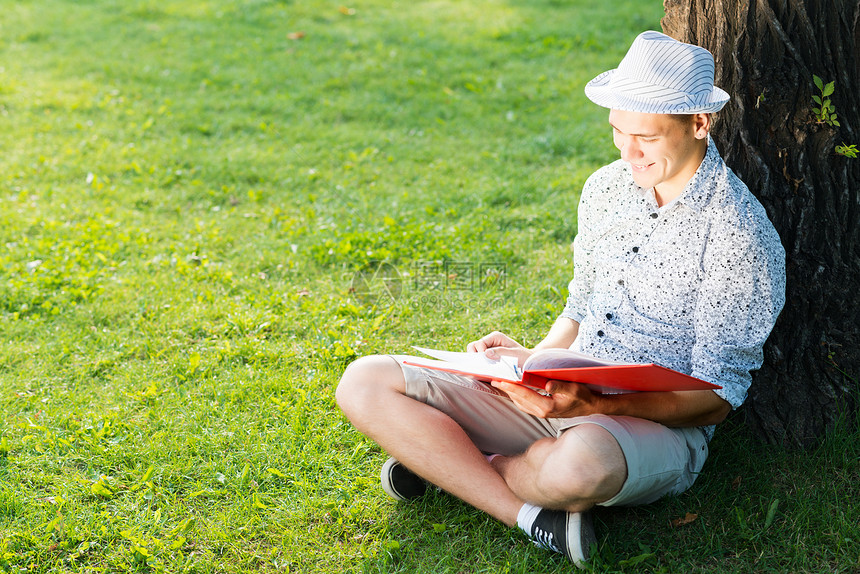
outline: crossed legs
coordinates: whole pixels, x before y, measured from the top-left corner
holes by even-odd
[[[376,441],[385,451],[421,477],[510,526],[516,524],[517,514],[525,501],[540,507],[579,512],[614,496],[626,480],[626,463],[620,447],[608,431],[594,424],[582,424],[566,431],[558,438],[550,436],[537,440],[519,455],[495,457],[491,465],[460,424],[443,411],[408,396],[402,367],[389,356],[372,356],[357,360],[347,368],[337,389],[336,396],[339,406],[359,431]]]

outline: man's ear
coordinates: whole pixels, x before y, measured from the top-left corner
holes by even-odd
[[[694,128],[694,132],[696,139],[705,139],[710,131],[711,125],[711,114],[707,113],[698,113],[693,115]]]

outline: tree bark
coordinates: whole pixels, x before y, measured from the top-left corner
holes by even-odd
[[[703,46],[716,56],[716,83],[733,97],[716,118],[713,136],[728,165],[744,180],[766,209],[780,235],[787,254],[787,303],[765,348],[765,363],[756,374],[743,413],[747,422],[767,442],[809,447],[842,417],[857,424],[860,365],[860,161],[837,154],[834,147],[843,143],[860,145],[860,99],[860,0],[664,0],[663,32],[679,40]],[[812,97],[821,95],[813,80],[813,73],[836,87],[831,97],[840,126],[816,122]]]

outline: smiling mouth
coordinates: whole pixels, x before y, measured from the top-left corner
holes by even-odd
[[[630,163],[631,167],[634,171],[639,171],[639,172],[647,170],[647,169],[653,165],[655,165],[653,163],[645,165],[634,164]]]

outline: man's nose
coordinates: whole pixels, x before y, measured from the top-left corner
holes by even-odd
[[[621,149],[621,158],[626,161],[629,161],[641,158],[643,155],[640,148],[633,138],[630,138],[623,142]]]

